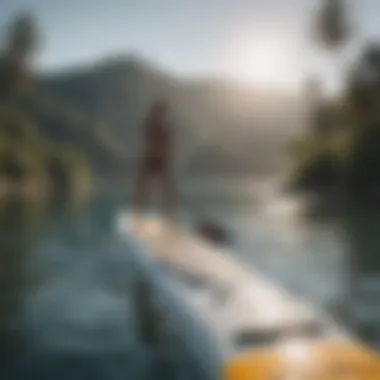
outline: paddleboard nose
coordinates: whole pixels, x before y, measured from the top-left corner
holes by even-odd
[[[293,379],[306,380],[310,379],[317,380],[375,380],[380,379],[380,361],[378,355],[361,346],[346,342],[304,342],[300,344],[294,342],[286,346],[281,346],[279,350],[273,348],[245,353],[227,363],[225,371],[225,378],[229,380],[246,380],[250,379],[271,380]]]

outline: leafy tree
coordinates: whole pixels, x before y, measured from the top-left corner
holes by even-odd
[[[27,12],[23,12],[16,16],[10,26],[8,36],[7,52],[9,57],[19,66],[26,66],[31,55],[36,51],[38,40],[37,22],[32,14]]]
[[[32,14],[24,12],[17,15],[11,20],[0,61],[0,174],[2,178],[15,180],[23,186],[30,183],[37,183],[46,187],[46,179],[49,178],[55,192],[70,195],[82,189],[80,185],[89,181],[89,172],[86,167],[87,161],[80,153],[71,147],[54,142],[54,135],[50,135],[46,132],[54,126],[56,130],[58,139],[64,140],[71,145],[75,144],[78,148],[85,147],[89,140],[91,127],[82,129],[78,124],[82,124],[86,121],[81,112],[67,108],[56,102],[46,102],[47,107],[40,106],[45,102],[37,104],[34,100],[38,98],[39,90],[24,94],[19,91],[30,73],[33,56],[37,49],[39,42],[39,34],[36,20]],[[49,112],[54,114],[53,119],[49,116]]]
[[[342,117],[342,109],[338,107],[335,101],[325,99],[320,83],[315,79],[308,83],[307,89],[309,94],[309,122],[311,133],[305,140],[315,139],[314,143],[306,141],[297,144],[297,151],[303,151],[301,162],[296,164],[296,183],[301,184],[307,183],[309,184],[330,181],[341,181],[342,186],[346,179],[344,171],[345,166],[341,159],[346,155],[347,139],[341,135],[343,126],[348,130],[348,126],[344,126],[346,119]],[[331,54],[338,52],[345,44],[351,36],[351,29],[346,5],[344,0],[321,0],[314,25],[315,29],[315,40],[317,44],[325,49]],[[314,176],[315,182],[309,179]],[[321,175],[325,170],[327,175]],[[309,150],[305,154],[305,148]],[[349,130],[344,133],[349,134]]]
[[[29,73],[29,70],[33,54],[36,50],[38,39],[37,24],[33,15],[29,13],[23,12],[15,17],[11,22],[8,33],[8,37],[5,43],[5,47],[1,61],[1,65],[0,88],[2,97],[7,96],[15,89],[18,88],[25,83],[25,80]]]
[[[315,26],[315,32],[316,39],[320,45],[330,50],[335,50],[341,47],[347,41],[351,34],[351,29],[348,18],[347,11],[344,0],[321,0],[321,7],[318,11]]]

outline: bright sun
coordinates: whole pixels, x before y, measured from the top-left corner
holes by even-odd
[[[279,46],[274,46],[264,41],[255,45],[241,53],[241,59],[236,68],[239,73],[242,77],[259,84],[275,84],[282,81],[285,73],[285,58],[284,53]]]
[[[292,56],[292,52],[288,44],[284,43],[283,39],[276,36],[271,36],[263,35],[254,39],[243,38],[233,43],[228,53],[228,71],[242,80],[251,82],[257,84],[267,86],[287,84],[291,83],[295,76],[294,67],[291,62]]]

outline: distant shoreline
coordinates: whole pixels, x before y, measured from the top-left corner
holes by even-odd
[[[30,181],[29,183],[22,182],[20,181],[0,179],[0,198],[6,197],[12,195],[19,196],[27,198],[38,198],[46,193],[42,188],[39,183]]]
[[[186,178],[178,179],[177,182],[180,194],[187,196],[207,194],[224,195],[228,194],[245,196],[255,196],[262,191],[263,187],[268,187],[268,184],[274,181],[274,177],[257,177],[254,179],[242,176],[236,177],[225,177],[219,176],[219,177]],[[118,190],[123,190],[129,195],[133,193],[135,185],[135,180],[132,178],[123,179],[119,178],[102,178],[94,181],[92,188],[92,192],[96,194],[100,194],[103,192]]]
[[[257,177],[253,179],[247,176],[231,177],[213,176],[215,177],[186,178],[178,179],[178,186],[180,194],[184,196],[202,195],[206,194],[244,196],[252,196],[257,195],[258,191],[263,185],[267,185],[271,179],[267,177]],[[31,181],[27,184],[25,181],[7,180],[0,180],[0,198],[12,196],[18,196],[28,198],[38,198],[45,197],[49,192],[45,185],[40,183]],[[135,180],[130,177],[125,179],[112,177],[108,178],[102,178],[94,179],[90,185],[89,196],[105,193],[109,191],[125,192],[128,196],[134,192]]]

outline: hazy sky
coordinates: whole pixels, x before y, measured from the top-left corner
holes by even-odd
[[[137,52],[180,74],[189,75],[202,75],[212,73],[234,75],[254,81],[265,77],[275,83],[290,85],[299,81],[310,68],[311,55],[306,42],[310,10],[316,0],[0,0],[0,24],[4,25],[14,12],[21,9],[33,9],[39,20],[41,29],[44,34],[44,43],[39,62],[43,67],[52,69],[86,62],[111,54]],[[354,15],[363,35],[380,35],[380,0],[357,0]],[[329,65],[324,61],[319,67],[327,78],[331,72]],[[256,65],[256,71],[250,69]]]

